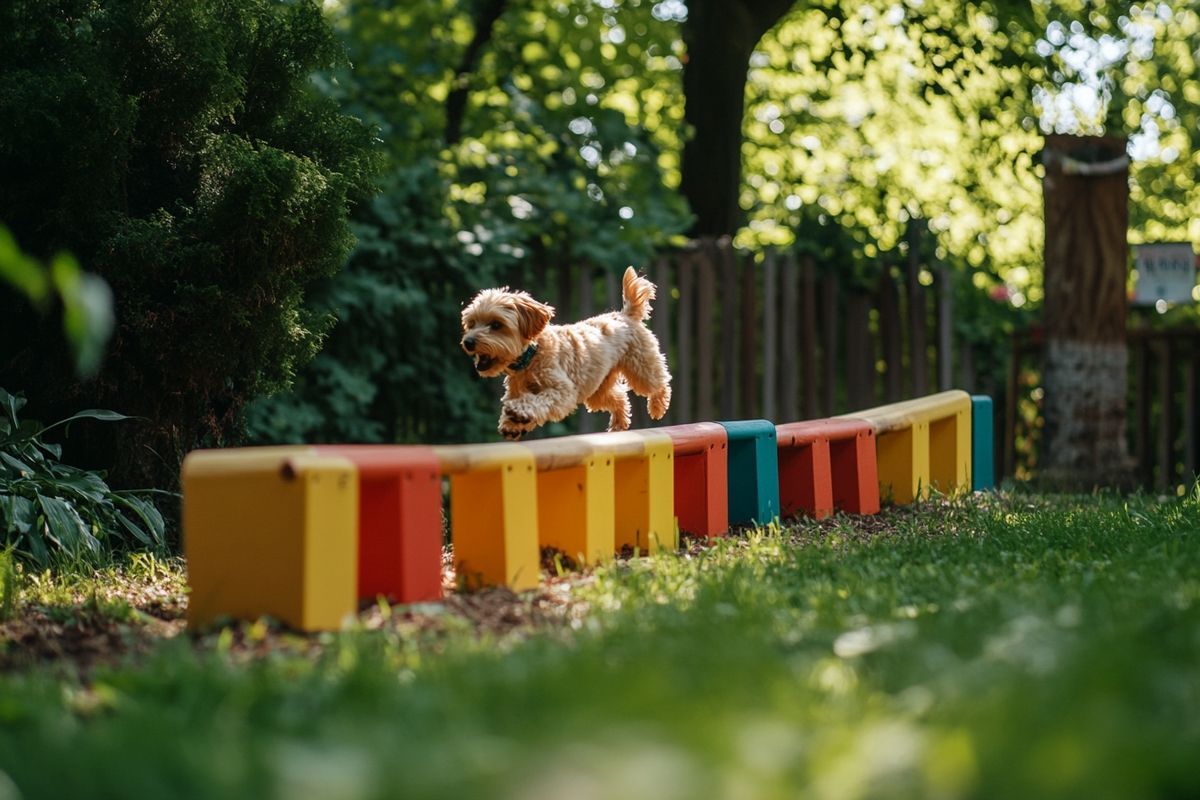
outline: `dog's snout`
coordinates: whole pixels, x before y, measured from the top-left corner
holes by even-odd
[[[474,350],[476,345],[476,340],[473,336],[464,338],[462,343],[464,348],[469,352]]]

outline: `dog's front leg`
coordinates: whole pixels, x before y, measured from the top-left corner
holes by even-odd
[[[515,440],[519,439],[523,433],[530,431],[547,421],[548,404],[541,395],[535,395],[522,393],[515,395],[506,395],[502,402],[502,410],[498,430],[506,439]]]

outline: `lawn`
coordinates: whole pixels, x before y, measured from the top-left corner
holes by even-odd
[[[1003,494],[935,502],[862,520],[842,519],[755,532],[676,555],[617,562],[584,575],[553,578],[538,594],[515,598],[497,592],[414,609],[371,608],[351,631],[305,638],[255,624],[195,637],[180,632],[177,562],[142,563],[63,587],[48,577],[25,589],[24,606],[11,622],[0,689],[0,797],[513,798],[1190,797],[1200,792],[1200,490],[1184,498]],[[75,649],[18,659],[10,633],[52,623],[69,628],[85,613],[112,621],[110,645],[82,658]],[[27,641],[54,641],[44,630]]]

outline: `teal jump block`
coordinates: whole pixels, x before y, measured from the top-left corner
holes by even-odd
[[[776,430],[773,423],[767,420],[746,420],[719,423],[726,429],[728,437],[727,473],[728,487],[728,524],[752,523],[765,526],[780,516]]]
[[[971,398],[972,460],[972,487],[974,491],[988,490],[994,488],[994,423],[993,400],[988,396],[974,394]]]

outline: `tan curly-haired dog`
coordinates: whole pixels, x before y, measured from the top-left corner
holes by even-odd
[[[549,325],[555,310],[524,292],[503,288],[480,291],[462,312],[462,348],[475,359],[475,370],[483,377],[505,376],[505,390],[498,430],[508,439],[519,439],[522,434],[548,422],[562,420],[583,403],[589,411],[608,411],[611,415],[609,431],[628,430],[630,423],[629,389],[648,399],[649,416],[659,420],[667,411],[671,397],[670,374],[656,337],[643,323],[649,316],[656,286],[629,267],[623,277],[623,308],[568,325]]]

